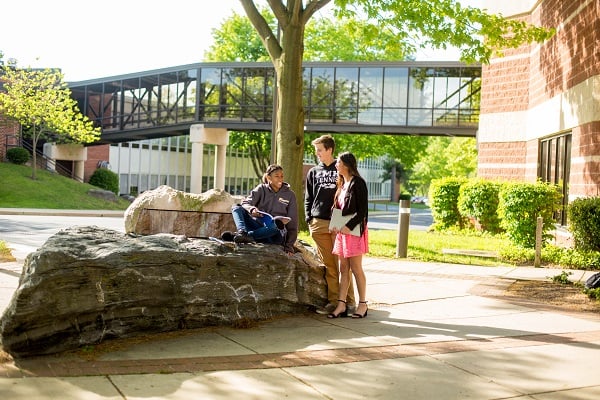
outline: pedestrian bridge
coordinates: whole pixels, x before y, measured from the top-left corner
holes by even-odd
[[[305,131],[320,133],[347,133],[475,137],[478,128],[481,79],[481,66],[452,62],[308,62],[303,64],[304,83]],[[208,128],[222,128],[235,131],[271,131],[273,124],[273,108],[275,93],[275,72],[271,63],[199,63],[162,69],[69,83],[69,87],[82,112],[102,128],[100,143],[115,143],[189,134],[191,124],[202,124]]]

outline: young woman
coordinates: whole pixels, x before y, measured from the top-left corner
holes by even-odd
[[[296,197],[289,184],[284,181],[283,167],[273,164],[268,167],[263,177],[263,182],[255,187],[240,205],[232,206],[232,214],[238,232],[232,237],[235,243],[250,243],[254,242],[278,244],[282,244],[286,252],[290,255],[294,253],[293,246],[297,238],[298,230],[298,214]],[[278,216],[289,217],[281,220],[274,220],[270,217]],[[260,211],[270,214],[266,217]]]
[[[323,135],[311,142],[314,148],[318,163],[309,170],[306,177],[304,206],[306,219],[311,236],[315,243],[318,255],[325,267],[325,278],[327,283],[328,303],[325,307],[317,309],[317,313],[328,315],[337,307],[337,300],[341,298],[339,294],[339,265],[338,258],[333,252],[336,234],[329,229],[335,195],[337,188],[336,184],[338,176],[334,154],[335,146],[334,138],[330,135]],[[355,305],[354,286],[350,279],[348,293],[346,298],[348,309],[354,309]]]
[[[362,255],[368,252],[368,231],[367,227],[368,213],[368,189],[365,181],[360,175],[357,168],[357,161],[353,153],[345,152],[338,156],[336,166],[338,173],[337,188],[333,207],[341,209],[342,216],[351,216],[344,226],[337,231],[333,252],[339,259],[340,275],[339,296],[336,309],[327,318],[347,317],[347,304],[345,300],[347,295],[351,271],[354,277],[359,296],[359,302],[355,313],[351,315],[354,319],[367,317],[368,308],[366,298],[366,278],[362,265]],[[350,233],[359,225],[359,236]]]

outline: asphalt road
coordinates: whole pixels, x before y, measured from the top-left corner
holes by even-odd
[[[122,217],[90,217],[68,216],[13,215],[12,215],[0,215],[0,239],[6,242],[13,251],[13,255],[19,259],[24,259],[26,255],[42,246],[49,237],[61,230],[71,226],[97,226],[124,232],[124,223]]]

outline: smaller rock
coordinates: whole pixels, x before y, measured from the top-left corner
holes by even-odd
[[[117,202],[117,196],[111,191],[106,190],[102,189],[90,189],[88,192],[89,195],[93,197],[108,201]]]

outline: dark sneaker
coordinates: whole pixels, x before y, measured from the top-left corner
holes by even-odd
[[[327,315],[331,313],[335,310],[336,306],[336,304],[330,303],[324,307],[320,307],[316,309],[316,313],[323,315]]]
[[[255,241],[248,233],[244,232],[240,232],[234,235],[233,241],[238,244],[254,243]]]
[[[354,314],[356,310],[356,306],[355,305],[351,305],[349,304],[348,303],[347,308],[348,315],[350,315]]]
[[[230,242],[234,240],[234,236],[233,232],[230,231],[226,231],[221,234],[221,238],[223,241],[227,241]]]

